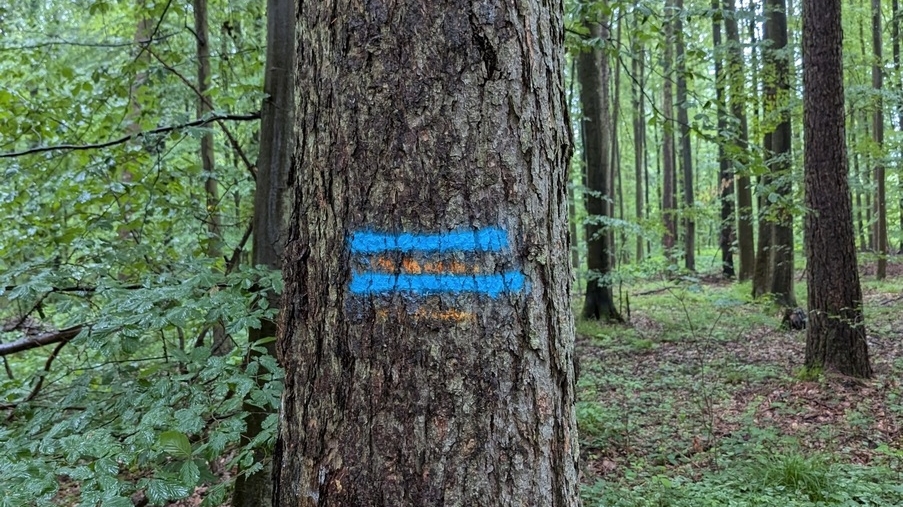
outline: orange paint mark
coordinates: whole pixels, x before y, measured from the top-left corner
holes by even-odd
[[[474,313],[465,311],[453,309],[447,310],[430,310],[421,308],[409,314],[416,321],[439,321],[453,323],[458,323],[472,321],[475,319]],[[390,315],[394,313],[398,316],[396,312],[392,312],[387,308],[378,308],[375,312],[377,322],[384,323],[390,320]]]
[[[453,260],[449,261],[428,261],[422,262],[412,258],[408,257],[403,258],[400,266],[394,260],[383,257],[378,257],[371,260],[371,266],[376,270],[392,273],[421,274],[425,273],[436,274],[476,274],[481,272],[479,266],[471,265],[461,262]]]
[[[471,321],[475,318],[473,313],[454,309],[439,311],[418,309],[414,314],[415,319],[420,320],[434,320],[450,322],[460,322]]]

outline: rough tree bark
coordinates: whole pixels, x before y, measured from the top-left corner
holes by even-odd
[[[610,216],[611,208],[608,204],[609,191],[611,135],[609,108],[609,67],[606,54],[597,46],[583,50],[577,57],[577,77],[581,87],[580,94],[583,117],[582,126],[584,141],[585,182],[587,190],[584,195],[586,211],[589,218],[586,225],[587,259],[589,272],[582,315],[589,319],[620,319],[613,302],[611,285],[607,278],[611,271],[610,236],[604,223],[598,220]],[[585,22],[591,38],[599,41],[607,37],[607,32],[601,23]]]
[[[294,106],[292,81],[295,57],[295,0],[267,0],[267,47],[263,89],[267,96],[263,101],[261,111],[260,149],[257,165],[256,188],[254,202],[252,263],[256,266],[263,265],[280,270],[287,231],[288,177],[291,160],[293,110]],[[239,475],[236,479],[232,502],[232,507],[267,507],[272,505],[272,463],[264,453],[258,453],[256,461],[264,463],[264,468],[249,476]],[[247,403],[243,408],[249,413],[245,435],[248,440],[259,434],[268,415],[256,406]],[[252,343],[278,335],[275,321],[263,320],[260,327],[249,329],[249,339]],[[273,308],[279,304],[278,296],[270,295],[270,304]],[[275,355],[275,343],[271,342],[266,345],[269,354]]]
[[[323,506],[525,505],[577,506],[577,445],[574,409],[573,328],[569,291],[567,212],[565,179],[570,147],[561,69],[563,38],[561,1],[450,3],[428,6],[415,1],[387,3],[338,0],[298,4],[296,92],[294,203],[283,271],[287,284],[278,350],[287,375],[276,454],[275,502],[280,505]]]
[[[857,266],[848,178],[845,138],[842,54],[841,0],[803,0],[804,155],[807,214],[805,228],[809,314],[805,360],[806,366],[868,378],[871,374],[862,308],[862,296]]]

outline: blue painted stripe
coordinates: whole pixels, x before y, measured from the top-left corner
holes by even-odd
[[[488,275],[386,274],[365,272],[353,274],[350,286],[351,292],[355,294],[378,294],[394,292],[411,292],[419,294],[446,293],[472,293],[485,294],[494,298],[504,293],[521,292],[526,286],[524,274],[517,272],[508,272],[500,274]]]
[[[355,232],[350,239],[350,249],[353,254],[371,254],[389,251],[412,252],[491,251],[501,251],[508,248],[508,237],[504,230],[494,227],[490,227],[472,231],[463,231],[434,234],[414,234],[406,233],[394,234],[365,231]]]

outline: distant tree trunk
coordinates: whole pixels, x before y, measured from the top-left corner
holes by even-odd
[[[577,76],[581,89],[580,93],[583,116],[582,126],[584,137],[584,150],[586,183],[585,206],[589,219],[585,229],[587,245],[587,261],[589,272],[582,315],[589,319],[621,319],[614,305],[609,277],[611,271],[610,238],[605,225],[600,220],[609,216],[610,208],[606,199],[609,189],[609,178],[611,174],[609,168],[612,133],[608,104],[609,87],[608,83],[609,71],[608,58],[600,47],[592,47],[581,52],[577,57]],[[602,23],[586,22],[591,39],[604,40],[608,34]]]
[[[757,254],[757,269],[754,284],[754,297],[768,293],[772,294],[779,305],[791,308],[797,306],[793,284],[793,221],[791,201],[793,197],[791,172],[792,168],[792,134],[790,113],[788,106],[791,90],[789,56],[786,52],[788,41],[786,6],[783,0],[765,0],[765,40],[771,42],[762,55],[766,66],[765,97],[766,119],[776,127],[765,136],[766,164],[769,172],[763,179],[765,191],[769,196],[760,200],[760,221],[759,246],[765,245]],[[766,257],[764,274],[758,269],[763,263],[762,257]],[[771,193],[777,197],[776,202],[770,202]]]
[[[903,75],[901,75],[901,56],[900,27],[901,13],[899,4],[899,0],[892,0],[892,40],[893,62],[895,73],[894,88],[899,95],[903,94]],[[901,179],[898,185],[899,198],[900,228],[900,241],[898,251],[903,252],[903,179]],[[899,131],[903,132],[903,101],[898,99],[896,105],[897,127]],[[903,169],[903,165],[899,156],[896,156],[896,165],[898,173]]]
[[[611,132],[610,136],[612,141],[611,160],[611,190],[609,194],[609,216],[615,216],[614,206],[616,202],[618,209],[618,220],[625,220],[621,164],[621,152],[618,131],[620,119],[620,108],[621,94],[620,79],[621,73],[619,67],[615,66],[614,72],[608,72],[612,75],[613,83],[613,90],[611,94]],[[613,266],[629,255],[626,246],[626,237],[624,228],[620,226],[617,243],[614,237],[614,228],[609,228],[610,234],[610,247],[612,254]],[[623,16],[617,16],[615,43],[620,48],[622,39]],[[604,55],[608,63],[609,55]]]
[[[212,259],[222,258],[222,236],[218,185],[214,160],[214,135],[209,129],[201,138],[200,151],[201,165],[205,180],[207,235],[207,256]],[[194,34],[196,39],[198,66],[197,90],[199,94],[197,102],[197,114],[200,119],[214,111],[209,93],[211,72],[207,4],[207,0],[193,0],[194,22]],[[232,340],[225,334],[225,329],[221,323],[216,323],[213,327],[211,349],[214,354],[223,355],[229,352]]]
[[[809,315],[805,361],[806,367],[819,368],[859,377],[869,377],[871,373],[862,308],[862,296],[857,266],[853,231],[844,128],[841,9],[841,0],[803,0],[803,34],[805,173],[807,215],[805,229]]]
[[[683,192],[685,209],[684,226],[684,246],[685,268],[690,271],[695,271],[695,257],[696,225],[693,216],[693,207],[695,202],[690,131],[688,112],[687,87],[686,73],[687,73],[685,44],[683,29],[683,0],[676,0],[674,23],[676,35],[676,69],[677,75],[676,84],[678,108],[677,113],[677,120],[680,132],[680,150],[681,170],[683,177]]]
[[[257,165],[256,188],[254,200],[252,263],[280,270],[287,231],[288,206],[290,202],[288,191],[293,141],[292,127],[294,106],[292,81],[295,56],[295,0],[267,0],[267,47],[263,89],[266,95],[263,101],[261,111],[260,150]],[[251,475],[239,475],[236,479],[232,501],[232,507],[269,507],[272,503],[272,464],[267,455],[261,452],[255,456],[255,461],[265,464],[261,470]],[[249,441],[259,434],[268,415],[258,407],[249,403],[242,408],[250,414],[246,420],[245,441]],[[248,329],[250,343],[278,335],[276,322],[263,319],[260,327]],[[270,294],[270,307],[278,307],[280,301],[278,295]],[[264,345],[270,355],[276,355],[275,342]]]
[[[721,138],[721,134],[727,130],[725,91],[725,77],[723,67],[723,55],[722,34],[723,12],[720,0],[712,0],[712,8],[715,13],[712,20],[717,112],[718,150],[719,171],[718,176],[720,194],[721,214],[721,219],[719,239],[719,246],[721,253],[722,274],[725,278],[733,279],[735,275],[733,256],[734,228],[734,180],[725,148],[726,139]]]
[[[665,39],[663,60],[662,99],[661,111],[663,116],[662,143],[662,213],[664,221],[665,231],[663,238],[663,245],[666,257],[672,258],[677,235],[677,218],[675,152],[674,132],[675,126],[673,115],[673,49],[675,32],[674,23],[674,18],[676,14],[675,0],[665,0],[664,19],[664,26],[663,30]]]
[[[304,3],[297,16],[298,59],[294,77],[296,105],[292,187],[295,193],[284,264],[285,294],[278,351],[286,374],[275,460],[274,504],[304,507],[469,505],[575,507],[579,504],[573,358],[573,322],[569,293],[567,205],[565,184],[570,141],[562,79],[563,7],[560,1],[449,3],[425,9],[420,2],[385,3],[340,0]]]
[[[874,58],[872,68],[872,84],[876,92],[876,101],[872,121],[873,139],[878,149],[878,155],[875,159],[875,177],[877,189],[875,197],[876,218],[875,229],[876,244],[878,253],[876,276],[879,280],[886,277],[887,256],[888,252],[887,241],[886,182],[883,158],[884,129],[883,100],[880,95],[883,87],[882,37],[881,22],[881,0],[872,0],[872,45]]]
[[[643,46],[638,35],[640,24],[639,14],[635,10],[633,19],[634,23],[631,38],[631,71],[634,78],[631,85],[631,96],[632,106],[635,183],[635,213],[637,222],[641,223],[644,218],[644,178],[646,161],[644,151],[646,122],[645,117],[645,99],[642,87],[644,82],[644,74],[645,68],[644,63]],[[644,255],[644,237],[638,233],[636,240],[636,263],[642,262]]]
[[[733,0],[723,0],[725,27],[728,43],[728,63],[729,101],[731,113],[738,123],[738,129],[735,133],[734,159],[740,164],[734,164],[734,172],[739,166],[741,170],[736,179],[737,190],[738,244],[740,266],[738,277],[741,282],[752,278],[755,261],[753,221],[752,189],[747,167],[748,161],[748,128],[745,109],[747,98],[744,85],[746,77],[744,71],[742,50],[740,43],[736,11]]]
[[[865,236],[866,226],[863,218],[864,212],[862,198],[862,177],[860,165],[860,155],[856,152],[859,150],[853,150],[853,154],[850,157],[852,164],[852,174],[855,185],[852,189],[852,194],[854,195],[856,230],[858,234],[860,251],[865,251],[867,247],[867,241]],[[857,146],[858,142],[857,129],[855,110],[851,103],[848,110],[848,114],[850,125],[848,136],[850,141],[850,146]]]

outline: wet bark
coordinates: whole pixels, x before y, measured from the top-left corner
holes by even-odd
[[[275,465],[275,504],[300,506],[577,505],[577,445],[574,409],[573,328],[569,291],[566,173],[570,147],[561,71],[563,38],[562,3],[554,1],[455,3],[426,7],[420,2],[386,3],[341,0],[298,4],[298,58],[295,77],[297,146],[293,158],[295,195],[284,267],[286,286],[278,351],[286,376]]]
[[[824,369],[858,377],[869,377],[871,373],[862,308],[862,295],[857,267],[846,157],[842,57],[841,0],[803,0],[804,131],[806,203],[808,211],[805,226],[809,315],[805,361],[807,367]]]

